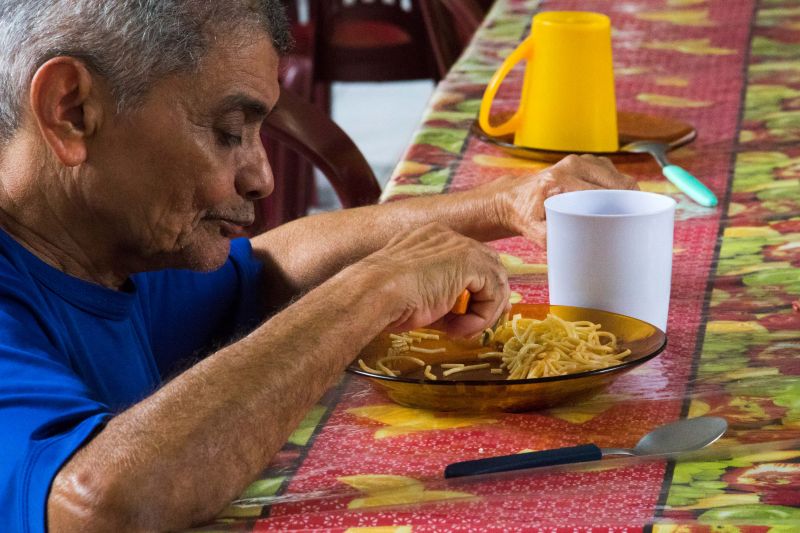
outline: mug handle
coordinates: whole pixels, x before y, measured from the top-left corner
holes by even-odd
[[[518,62],[531,56],[533,49],[533,40],[530,35],[508,56],[488,84],[481,102],[479,114],[479,124],[482,130],[489,135],[494,136],[501,136],[514,132],[518,125],[521,115],[521,108],[518,108],[512,117],[504,123],[497,126],[490,125],[489,120],[489,116],[491,105],[500,86],[507,75],[510,71]]]

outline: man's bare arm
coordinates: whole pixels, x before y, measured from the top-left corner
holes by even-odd
[[[342,268],[381,247],[394,236],[431,222],[438,222],[462,234],[483,242],[515,235],[523,235],[536,242],[544,244],[544,199],[560,192],[593,188],[636,188],[636,181],[629,177],[619,174],[608,160],[589,156],[569,156],[557,164],[531,176],[501,178],[478,188],[459,193],[415,198],[379,205],[321,214],[293,221],[253,239],[253,248],[267,267],[273,296],[278,300],[275,305],[319,283]]]
[[[460,213],[478,206],[463,198],[461,204],[449,195],[411,199],[405,201],[318,214],[293,221],[252,239],[254,254],[265,264],[265,278],[269,284],[266,288],[271,307],[278,308],[291,298],[320,283],[349,264],[362,258],[383,246],[394,236],[435,221],[452,228],[458,228],[461,233],[475,235],[478,231],[468,232],[459,219]],[[501,237],[500,232],[496,232],[496,237],[487,233],[484,240]]]
[[[48,502],[48,520],[51,531],[140,531],[181,529],[210,519],[238,494],[262,471],[306,412],[335,381],[361,348],[388,325],[403,329],[425,325],[444,315],[464,286],[474,292],[473,313],[452,326],[461,333],[476,331],[495,320],[504,307],[508,292],[504,273],[495,255],[483,246],[441,227],[428,227],[399,240],[330,279],[238,342],[214,354],[170,382],[159,391],[115,418],[65,465],[55,479]]]

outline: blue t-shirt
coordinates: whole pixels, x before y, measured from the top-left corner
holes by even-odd
[[[261,318],[261,265],[253,256],[247,239],[233,241],[228,262],[214,273],[169,270],[133,275],[123,291],[115,291],[69,276],[41,261],[0,230],[0,510],[2,531],[43,532],[46,524],[46,503],[51,483],[61,466],[114,415],[154,392],[165,378],[253,325]]]

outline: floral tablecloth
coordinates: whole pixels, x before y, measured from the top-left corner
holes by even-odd
[[[581,404],[525,414],[450,414],[399,407],[358,378],[348,376],[312,410],[264,474],[206,530],[380,532],[489,531],[604,532],[800,532],[800,290],[800,2],[785,0],[499,0],[464,55],[436,90],[422,124],[384,194],[384,200],[462,190],[507,173],[531,173],[545,164],[514,158],[470,134],[485,84],[505,56],[528,34],[531,16],[538,10],[571,9],[605,12],[612,20],[618,109],[679,118],[696,126],[698,139],[671,154],[671,159],[700,177],[721,199],[719,208],[700,208],[664,180],[655,162],[641,158],[617,163],[621,170],[638,178],[641,189],[669,195],[678,200],[668,350],[616,382],[607,392]],[[441,470],[452,461],[590,442],[603,446],[629,447],[651,429],[668,421],[705,414],[726,417],[731,428],[710,456],[677,462],[619,458],[578,468],[561,468],[445,482]],[[545,252],[522,238],[493,242],[509,270],[515,299],[531,302],[547,301]],[[502,90],[495,108],[514,110],[521,80],[518,68]]]

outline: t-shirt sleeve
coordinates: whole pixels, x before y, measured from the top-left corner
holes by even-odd
[[[0,311],[0,419],[2,423],[0,439],[0,491],[3,501],[0,513],[7,515],[0,519],[5,531],[44,532],[46,528],[46,507],[51,484],[57,473],[76,451],[100,429],[110,417],[109,409],[103,404],[91,399],[91,393],[71,369],[44,325],[23,301],[5,291],[0,297],[4,301]]]
[[[144,311],[151,333],[153,353],[162,376],[166,377],[177,369],[186,365],[182,363],[188,358],[201,356],[255,327],[264,317],[262,278],[263,266],[253,255],[249,239],[237,239],[232,241],[229,259],[220,269],[209,273],[202,273],[185,270],[169,270],[147,274],[136,281],[142,285]]]

